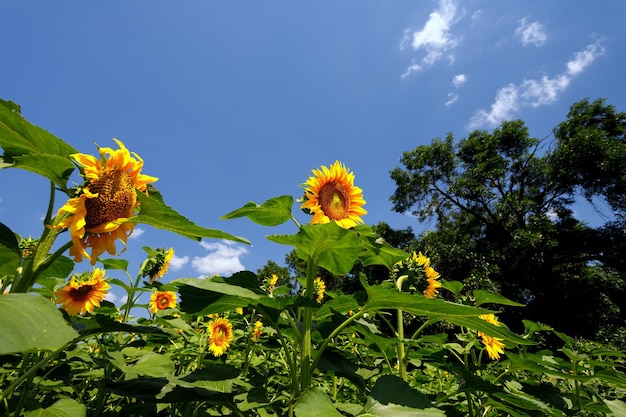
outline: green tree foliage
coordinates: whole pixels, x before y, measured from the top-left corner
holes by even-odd
[[[549,324],[573,335],[595,339],[621,341],[625,325],[625,308],[624,225],[619,219],[595,229],[575,218],[571,208],[580,190],[587,199],[604,198],[617,215],[626,207],[626,171],[625,116],[600,100],[590,103],[586,100],[573,105],[566,121],[555,129],[556,142],[553,149],[545,151],[546,141],[530,137],[523,121],[505,121],[493,133],[478,129],[457,143],[451,134],[403,154],[400,166],[390,172],[397,188],[391,198],[395,212],[412,212],[420,221],[435,220],[435,229],[420,235],[422,249],[428,253],[445,279],[463,281],[468,289],[477,288],[499,291],[506,297],[527,304],[526,309],[504,311],[513,324],[517,314]],[[593,166],[586,164],[593,155]]]

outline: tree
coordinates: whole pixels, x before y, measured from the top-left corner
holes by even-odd
[[[583,188],[588,198],[600,194],[618,210],[625,196],[623,176],[608,180],[601,175],[616,172],[618,166],[625,166],[625,153],[610,151],[610,145],[605,145],[596,164],[603,168],[598,172],[584,166],[584,137],[589,135],[608,144],[623,140],[624,115],[596,101],[593,106],[583,101],[574,105],[568,119],[554,131],[558,139],[554,151],[545,151],[546,141],[529,137],[525,124],[521,120],[503,122],[493,133],[478,129],[457,143],[451,134],[403,154],[401,162],[404,166],[390,171],[397,188],[391,198],[394,210],[400,212],[411,211],[419,220],[434,219],[436,228],[421,235],[422,247],[437,264],[439,271],[445,279],[463,281],[468,289],[482,288],[500,291],[505,296],[528,305],[525,309],[507,309],[504,316],[514,323],[523,317],[546,323],[573,335],[595,338],[608,334],[608,328],[624,327],[624,271],[603,263],[603,253],[614,253],[601,238],[609,233],[614,242],[624,242],[615,228],[593,229],[574,217],[571,208],[577,190]],[[581,297],[595,302],[582,304]]]

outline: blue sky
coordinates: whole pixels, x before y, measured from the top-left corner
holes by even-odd
[[[395,228],[413,227],[417,232],[426,227],[409,216],[392,212],[389,197],[395,189],[388,172],[398,165],[402,153],[452,132],[458,140],[474,129],[491,129],[503,120],[522,118],[535,138],[549,137],[552,128],[565,119],[570,104],[584,98],[604,98],[623,112],[626,108],[623,70],[626,58],[626,4],[622,1],[495,1],[480,0],[376,1],[362,0],[303,2],[281,1],[152,1],[64,2],[3,0],[0,4],[0,97],[20,103],[24,117],[60,137],[82,152],[96,154],[96,145],[114,147],[114,136],[145,160],[144,173],[160,178],[156,184],[169,205],[198,224],[249,238],[252,247],[208,240],[201,243],[140,225],[127,246],[133,276],[143,257],[142,246],[174,247],[177,257],[165,279],[213,274],[227,275],[241,269],[256,270],[270,259],[282,265],[289,248],[266,241],[266,234],[296,232],[294,224],[269,229],[242,219],[222,221],[218,218],[251,200],[260,203],[274,196],[288,194],[299,197],[310,170],[340,160],[356,173],[356,184],[364,190],[368,224],[385,221]],[[33,174],[10,169],[0,172],[0,220],[23,236],[39,236],[48,198],[48,182]],[[308,217],[296,210],[297,219],[305,224]],[[65,200],[59,194],[56,209]],[[76,270],[87,270],[86,262]]]

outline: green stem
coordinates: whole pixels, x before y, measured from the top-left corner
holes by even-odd
[[[312,322],[313,308],[307,305],[304,309],[304,324],[303,335],[301,345],[301,367],[302,371],[301,378],[301,390],[303,391],[311,385],[312,375],[312,364],[311,360],[312,354]],[[317,267],[318,255],[315,253],[308,258],[307,268],[307,280],[305,296],[308,300],[313,300],[315,292],[314,283]]]
[[[403,313],[401,309],[397,309],[397,337],[398,341],[397,346],[397,362],[399,373],[399,375],[405,382],[407,377],[406,373],[405,352],[405,347],[403,342],[404,338]]]
[[[325,339],[317,351],[312,364],[312,369],[315,369],[320,359],[322,354],[329,343],[346,327],[354,321],[362,316],[364,312],[360,311],[351,316],[342,323],[328,336]]]
[[[55,241],[57,236],[61,233],[62,229],[53,229],[47,226],[53,223],[51,218],[54,204],[54,198],[55,190],[54,183],[50,182],[50,193],[49,202],[44,223],[44,228],[34,253],[31,260],[27,262],[22,270],[18,270],[13,281],[11,289],[11,293],[25,293],[29,291],[35,283],[40,273],[57,259],[66,250],[73,245],[71,241],[63,246],[51,255],[49,253]]]

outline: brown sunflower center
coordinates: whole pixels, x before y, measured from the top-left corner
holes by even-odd
[[[87,212],[85,219],[87,229],[105,224],[120,218],[128,218],[132,216],[137,198],[132,178],[127,172],[119,171],[111,171],[103,174],[89,183],[89,191],[93,193],[98,193],[98,197],[86,199],[85,204]]]
[[[326,216],[333,220],[340,220],[348,217],[349,213],[350,203],[349,195],[341,185],[336,182],[329,182],[321,187],[318,196],[319,205]]]
[[[71,297],[74,301],[83,302],[90,299],[93,289],[94,291],[94,286],[92,285],[83,285],[78,288],[72,290],[71,293]]]
[[[167,297],[163,296],[158,299],[158,308],[160,309],[164,309],[168,307],[169,305],[169,300]]]

